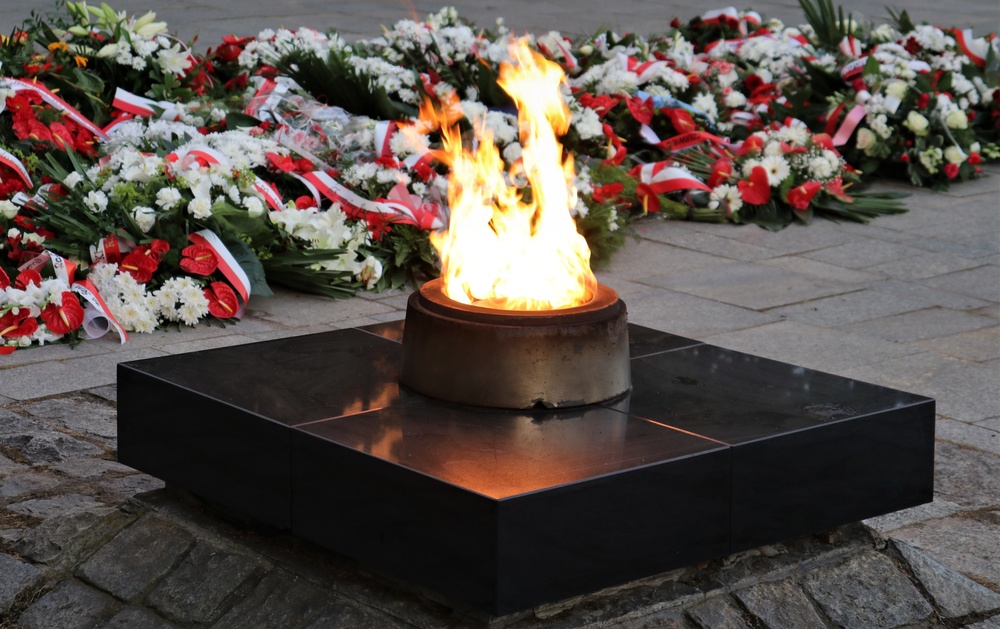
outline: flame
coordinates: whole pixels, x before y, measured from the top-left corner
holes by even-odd
[[[473,150],[465,150],[456,121],[461,114],[456,99],[445,103],[443,111],[436,111],[427,101],[421,108],[421,120],[441,127],[443,148],[434,155],[451,167],[448,197],[451,213],[448,229],[430,237],[442,260],[442,277],[446,296],[461,303],[507,310],[541,310],[565,308],[584,304],[595,296],[597,282],[589,266],[590,252],[585,239],[578,232],[569,210],[576,202],[572,156],[565,156],[557,137],[567,132],[571,115],[559,89],[566,79],[561,68],[530,49],[523,39],[510,43],[511,63],[502,64],[498,82],[517,104],[522,159],[508,171],[485,124],[475,130],[478,142]],[[531,190],[520,190],[509,182],[526,177]]]

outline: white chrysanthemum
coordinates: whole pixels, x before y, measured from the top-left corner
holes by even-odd
[[[769,185],[773,187],[780,186],[783,181],[790,175],[790,166],[787,160],[783,156],[777,155],[772,156],[765,156],[761,161],[761,165],[767,170]]]
[[[81,182],[83,178],[81,174],[76,171],[72,171],[65,177],[62,183],[69,189],[73,189],[75,186]]]
[[[210,199],[203,197],[197,197],[188,204],[187,209],[190,214],[196,218],[201,219],[208,219],[212,214],[212,203]]]
[[[91,190],[86,196],[84,200],[85,205],[93,212],[98,213],[102,213],[107,209],[108,203],[108,198],[105,193],[99,190]]]
[[[181,199],[181,194],[177,189],[170,187],[165,187],[159,189],[156,193],[156,199],[155,204],[165,210],[173,209]]]

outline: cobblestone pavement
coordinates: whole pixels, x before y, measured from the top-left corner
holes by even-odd
[[[868,226],[822,222],[772,233],[756,228],[648,221],[635,226],[635,236],[598,277],[626,300],[632,322],[719,345],[937,398],[936,496],[933,503],[827,533],[758,549],[492,622],[452,610],[431,596],[368,574],[340,557],[274,531],[257,529],[116,462],[115,366],[117,362],[400,319],[407,295],[402,291],[337,302],[280,290],[275,297],[254,299],[247,318],[237,326],[137,335],[124,348],[109,340],[21,351],[0,359],[0,627],[263,627],[457,627],[489,624],[517,627],[892,627],[1000,627],[1000,218],[1000,167],[993,165],[989,177],[942,193],[914,191],[907,214],[880,219]],[[636,21],[654,31],[663,12],[647,2],[619,2],[582,11],[553,3],[532,3],[538,19],[513,0],[460,8],[485,24],[490,15],[505,15],[509,23],[543,30],[567,21],[567,32]],[[278,23],[335,25],[342,19],[361,35],[407,14],[395,4],[331,5],[300,0],[273,7],[257,0],[240,6],[245,17],[228,21],[224,30],[248,33]],[[918,19],[997,30],[999,7],[993,0],[942,7],[925,2],[906,5]],[[223,2],[181,0],[159,11],[181,33],[222,31]],[[767,14],[796,16],[796,3],[775,1],[754,5]],[[3,21],[18,22],[26,9],[0,4]],[[705,6],[673,6],[663,18],[692,15]]]

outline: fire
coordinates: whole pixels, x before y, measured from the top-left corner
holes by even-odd
[[[595,296],[597,283],[589,265],[590,252],[585,240],[577,231],[569,210],[576,202],[572,156],[565,156],[557,138],[568,130],[571,115],[559,89],[566,79],[560,67],[531,50],[523,40],[511,43],[510,52],[514,63],[503,63],[498,82],[517,104],[522,160],[507,170],[488,129],[476,128],[477,146],[472,150],[465,149],[456,123],[457,102],[447,103],[444,112],[436,112],[427,102],[421,109],[421,120],[441,127],[443,149],[435,155],[451,167],[448,197],[451,213],[448,230],[431,236],[442,260],[442,277],[446,295],[457,302],[505,310],[543,310],[565,308],[584,304]],[[523,191],[510,183],[525,176],[531,187]]]

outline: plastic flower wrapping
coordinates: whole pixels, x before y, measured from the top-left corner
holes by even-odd
[[[0,43],[0,351],[113,334],[123,343],[131,333],[239,319],[252,296],[267,295],[271,283],[335,297],[393,287],[435,276],[440,264],[428,235],[448,226],[448,166],[437,157],[442,141],[434,127],[419,122],[420,107],[444,110],[465,131],[486,130],[508,169],[507,183],[522,196],[532,192],[521,171],[518,111],[497,82],[511,36],[502,23],[480,29],[448,7],[422,21],[402,20],[376,37],[348,43],[334,31],[270,29],[255,35],[231,35],[203,53],[173,37],[152,12],[134,17],[109,7],[70,2],[58,12],[34,15]],[[874,174],[939,188],[977,177],[984,161],[1000,158],[1000,40],[915,22],[903,11],[884,24],[855,22],[824,0],[802,0],[804,23],[793,27],[751,11],[723,8],[672,23],[671,31],[644,37],[605,30],[574,40],[554,31],[527,37],[531,46],[565,71],[562,94],[572,118],[561,143],[574,157],[576,175],[570,212],[599,264],[621,245],[632,221],[665,219],[755,223],[771,230],[820,217],[861,222],[906,209],[898,196],[864,190]]]

